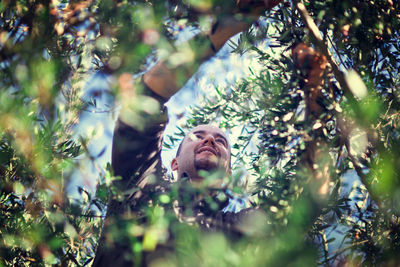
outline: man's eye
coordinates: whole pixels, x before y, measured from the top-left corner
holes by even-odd
[[[224,142],[226,141],[222,139],[218,139],[215,141],[224,145],[227,144]]]
[[[196,134],[196,136],[195,134],[196,138],[201,140],[202,138],[203,140],[203,136],[202,135]]]

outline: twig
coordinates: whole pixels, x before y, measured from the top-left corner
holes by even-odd
[[[344,66],[347,67],[347,66],[343,60],[339,52],[335,46],[334,47],[333,42],[330,36],[328,35],[327,34],[327,39],[328,39],[330,43],[332,48],[333,48],[334,51],[335,49],[336,54],[339,59],[340,63]]]
[[[324,230],[322,230],[320,234],[321,238],[323,242],[324,257],[325,259],[326,266],[329,266],[329,251],[326,235]]]
[[[337,168],[339,165],[339,161],[342,154],[343,145],[340,145],[338,152],[338,155],[336,160],[336,164],[335,164]]]
[[[375,194],[374,193],[370,183],[369,183],[367,179],[368,179],[367,175],[364,174],[362,168],[358,163],[354,156],[352,155],[350,150],[350,146],[348,142],[346,142],[345,145],[348,155],[349,158],[352,163],[357,174],[360,178],[361,181],[367,189],[371,197],[377,206],[383,211],[381,202],[377,195]]]
[[[336,250],[331,252],[330,254],[333,255],[335,255],[343,252],[347,250],[362,244],[369,242],[369,240],[365,240],[355,243],[352,244],[346,247],[342,248]]]

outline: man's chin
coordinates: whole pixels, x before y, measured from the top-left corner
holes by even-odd
[[[197,160],[195,163],[195,167],[197,171],[202,170],[206,171],[210,171],[218,169],[218,163],[216,161],[212,160]]]

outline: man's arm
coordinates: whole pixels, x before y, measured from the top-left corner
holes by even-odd
[[[162,111],[166,101],[178,91],[197,70],[200,65],[214,55],[230,38],[238,33],[248,29],[258,18],[261,14],[279,4],[282,0],[237,0],[233,3],[231,13],[220,16],[211,28],[210,32],[206,34],[200,34],[189,41],[189,46],[193,51],[189,54],[194,55],[192,60],[188,60],[181,64],[174,64],[169,57],[162,60],[153,66],[143,77],[144,93],[151,96],[159,102]],[[121,176],[122,180],[118,185],[128,191],[133,185],[142,188],[147,184],[144,175],[152,172],[155,166],[162,164],[160,157],[162,141],[162,136],[167,120],[165,112],[147,118],[142,128],[147,131],[139,131],[130,125],[129,120],[130,114],[123,107],[114,133],[112,157],[112,166],[116,176]],[[122,92],[123,102],[130,102],[129,92]],[[185,50],[188,46],[182,45]]]
[[[120,116],[114,131],[112,155],[112,165],[115,176],[121,176],[122,180],[114,183],[125,191],[129,191],[133,187],[139,186],[142,189],[147,183],[147,176],[154,170],[156,166],[161,164],[160,155],[162,144],[163,133],[168,119],[164,111],[150,116],[146,116],[145,121],[145,125],[141,125],[144,130],[135,129],[129,122],[131,116],[129,110],[125,110],[123,105]],[[162,110],[165,103],[171,96],[175,94],[192,75],[200,64],[208,59],[218,51],[230,37],[247,28],[252,24],[236,19],[232,16],[218,20],[209,34],[201,34],[192,39],[190,46],[199,50],[192,61],[179,65],[170,64],[168,58],[158,63],[149,70],[143,77],[143,92],[147,95],[157,100]],[[129,96],[122,95],[122,102],[129,102]],[[245,20],[253,22],[254,18]]]
[[[195,57],[193,61],[177,66],[171,66],[168,62],[168,58],[159,62],[148,71],[144,76],[144,82],[152,91],[166,99],[168,99],[176,93],[197,70],[198,66],[211,57],[233,36],[240,32],[247,30],[266,10],[270,10],[283,0],[236,0],[234,5],[233,0],[227,3],[233,5],[232,10],[232,14],[237,14],[226,16],[221,18],[214,24],[209,33],[196,36],[192,41]],[[183,74],[183,80],[181,75],[179,81],[176,74]],[[205,45],[205,47],[200,46]]]
[[[211,57],[233,36],[238,33],[248,29],[253,21],[255,20],[255,17],[250,17],[245,20],[239,20],[232,16],[230,17],[225,17],[212,27],[210,33],[198,35],[191,41],[193,49],[196,49],[196,45],[201,44],[206,47],[197,47],[201,52],[194,52],[195,57],[194,62],[190,62],[177,66],[170,66],[168,59],[160,61],[145,74],[143,78],[146,85],[155,93],[167,99],[174,95],[197,70],[197,66]],[[184,73],[184,78],[178,81],[177,77],[177,73]]]

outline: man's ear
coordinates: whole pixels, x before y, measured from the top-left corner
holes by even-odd
[[[172,171],[174,171],[178,170],[178,163],[176,158],[174,158],[171,163],[171,167]]]

